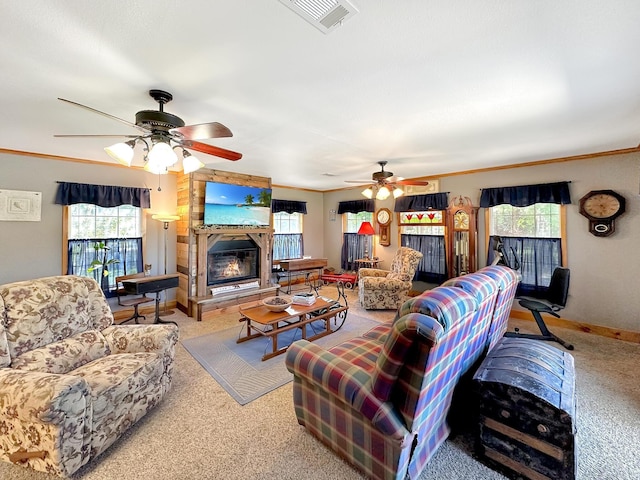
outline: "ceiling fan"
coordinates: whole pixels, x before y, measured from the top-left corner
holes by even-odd
[[[406,180],[400,177],[395,177],[392,172],[383,170],[388,161],[377,161],[382,170],[373,173],[371,179],[374,183],[361,192],[364,196],[370,199],[375,195],[375,199],[382,200],[388,198],[392,193],[395,199],[405,193],[398,185],[403,185],[426,186],[431,183],[427,181],[411,180]],[[347,183],[360,183],[358,184],[370,183],[369,179],[359,181],[344,181]]]
[[[174,165],[178,159],[174,149],[182,149],[184,173],[189,173],[205,166],[185,149],[188,149],[234,161],[241,159],[243,154],[197,141],[202,139],[231,137],[232,133],[227,127],[217,122],[188,125],[179,117],[164,111],[164,105],[172,100],[173,96],[166,91],[151,89],[148,94],[160,105],[158,110],[143,110],[136,113],[134,123],[76,102],[61,98],[57,99],[107,117],[139,130],[139,134],[111,135],[53,135],[57,137],[115,137],[132,139],[105,148],[107,154],[123,165],[130,166],[133,159],[135,145],[140,142],[144,148],[145,170],[159,174],[168,173],[168,168]]]

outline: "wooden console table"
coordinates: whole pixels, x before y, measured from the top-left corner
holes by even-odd
[[[291,293],[291,273],[306,273],[306,282],[312,288],[309,278],[310,274],[318,270],[318,280],[323,272],[322,271],[328,264],[327,258],[303,258],[301,259],[286,259],[279,262],[280,267],[287,273],[287,278],[288,284],[286,294]]]

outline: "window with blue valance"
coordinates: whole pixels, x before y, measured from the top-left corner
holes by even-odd
[[[147,188],[129,187],[98,185],[64,182],[59,182],[58,190],[56,194],[55,203],[62,205],[70,205],[84,203],[96,205],[101,207],[108,208],[124,205],[130,205],[141,208],[150,208],[150,190]]]
[[[507,204],[518,207],[524,207],[539,203],[570,204],[571,202],[570,194],[568,185],[570,182],[565,181],[563,182],[519,186],[492,188],[482,189],[480,203],[480,207],[487,208],[503,204]]]
[[[307,202],[302,201],[280,200],[276,199],[272,199],[271,205],[272,213],[277,213],[284,212],[290,214],[296,213],[307,214]]]
[[[338,214],[350,213],[369,212],[375,212],[375,200],[371,199],[364,199],[360,200],[345,201],[339,202],[338,209]]]
[[[448,206],[448,192],[419,195],[403,196],[396,199],[394,208],[394,212],[425,211],[430,209],[437,210],[445,210]]]

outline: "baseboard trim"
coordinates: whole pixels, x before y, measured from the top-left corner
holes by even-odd
[[[545,317],[545,322],[548,326],[564,328],[594,334],[601,336],[640,344],[640,332],[629,331],[603,326],[584,323],[563,318]],[[527,321],[535,322],[530,312],[512,309],[509,317]]]

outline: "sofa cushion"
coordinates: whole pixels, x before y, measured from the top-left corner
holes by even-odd
[[[58,374],[66,374],[88,363],[106,356],[111,353],[105,337],[98,330],[88,330],[60,341],[51,343],[45,346],[30,350],[14,359],[10,367],[17,369]]]
[[[113,323],[113,316],[100,288],[96,281],[90,278],[71,276],[56,276],[7,284],[0,287],[0,295],[4,300],[4,318],[10,357],[13,359],[30,350],[42,347],[88,330],[102,330]]]
[[[371,374],[375,368],[377,359],[383,344],[375,340],[362,337],[357,337],[329,349],[330,352],[344,360],[363,369],[368,373]]]
[[[94,361],[75,370],[73,374],[82,377],[89,384],[92,401],[92,424],[91,457],[98,455],[112,444],[125,431],[155,405],[161,396],[162,384],[161,380],[164,370],[162,355],[154,352],[113,354]]]

